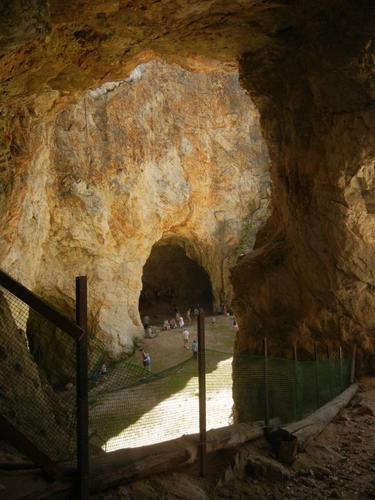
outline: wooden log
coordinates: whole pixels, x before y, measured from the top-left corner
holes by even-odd
[[[295,422],[285,427],[285,429],[296,436],[298,440],[300,449],[304,449],[311,440],[319,435],[343,408],[347,406],[358,390],[358,384],[352,384],[352,385],[335,398],[301,421]]]
[[[120,450],[95,457],[92,461],[90,484],[90,492],[97,492],[146,477],[152,474],[176,470],[181,467],[194,463],[198,459],[199,441],[199,433],[162,443],[132,449]],[[358,390],[358,384],[354,384],[336,398],[305,419],[286,426],[285,429],[297,436],[300,446],[305,447],[309,441],[318,435],[351,400]],[[212,452],[236,447],[263,436],[263,428],[255,424],[243,423],[212,430],[207,433],[207,451]],[[43,494],[52,491],[62,493],[70,491],[71,485],[67,482],[58,481],[48,485],[39,497],[36,493],[34,498],[44,498]],[[65,468],[70,464],[64,464]]]
[[[199,434],[189,435],[171,441],[129,450],[121,450],[107,454],[92,460],[92,471],[90,485],[90,491],[101,491],[120,484],[125,484],[152,474],[175,470],[181,467],[194,463],[198,458],[200,441]],[[224,449],[233,448],[251,440],[257,439],[263,435],[263,430],[259,425],[241,423],[207,432],[207,452],[212,452]]]

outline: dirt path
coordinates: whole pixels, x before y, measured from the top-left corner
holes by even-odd
[[[336,498],[348,500],[355,499],[375,499],[375,378],[363,378],[361,382],[360,391],[352,401],[308,448],[305,453],[300,453],[292,468],[285,468],[286,472],[282,480],[269,477],[247,477],[242,480],[235,480],[218,489],[214,499],[234,499],[238,500],[247,499],[321,499]]]

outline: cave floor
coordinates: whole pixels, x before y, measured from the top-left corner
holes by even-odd
[[[136,351],[128,363],[111,366],[108,373],[90,393],[90,429],[96,444],[108,451],[151,444],[176,438],[182,435],[199,431],[198,378],[197,360],[192,357],[191,344],[196,335],[196,321],[186,325],[190,333],[188,350],[184,347],[182,329],[163,331],[159,330],[156,337],[142,340],[142,347],[152,355],[152,373],[145,377],[140,352]],[[220,315],[213,324],[211,318],[206,319],[206,376],[207,398],[207,429],[225,426],[232,422],[232,355],[235,332],[232,323],[232,318]],[[127,383],[134,371],[134,384]],[[141,381],[148,380],[146,384]]]
[[[200,500],[291,499],[322,499],[335,498],[348,500],[355,499],[375,499],[375,378],[362,378],[359,391],[348,407],[343,410],[334,420],[308,447],[304,453],[300,453],[292,466],[283,466],[274,459],[263,439],[242,447],[240,453],[250,456],[261,456],[267,460],[269,464],[262,472],[243,473],[226,481],[217,482],[219,477],[223,478],[229,463],[233,462],[235,454],[218,454],[210,459],[209,476],[206,480],[199,479],[195,470],[190,474],[179,472],[155,476],[93,497],[97,499],[107,500],[114,499],[143,500],[179,499]]]
[[[189,344],[189,350],[184,348],[182,333],[183,329],[179,328],[162,332],[160,325],[165,318],[160,319],[154,316],[152,323],[153,330],[157,333],[156,337],[142,340],[142,346],[146,351],[150,353],[152,360],[152,372],[157,373],[176,365],[186,360],[191,357],[191,352],[190,348],[193,339],[197,339],[197,329],[196,320],[192,319],[190,323],[184,325],[190,331]],[[229,316],[220,316],[215,316],[216,322],[212,324],[212,317],[206,317],[205,325],[206,337],[206,349],[227,353],[232,353],[236,333],[232,324],[233,318]],[[132,357],[132,361],[142,366],[142,361],[139,351]]]

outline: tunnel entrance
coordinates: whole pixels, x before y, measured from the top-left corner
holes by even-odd
[[[212,312],[212,290],[209,276],[202,266],[187,256],[183,248],[179,246],[170,244],[158,244],[153,246],[151,253],[143,269],[142,282],[143,286],[139,302],[139,310],[141,315],[164,316],[173,315],[176,308],[183,313],[191,306],[202,305],[206,313]]]

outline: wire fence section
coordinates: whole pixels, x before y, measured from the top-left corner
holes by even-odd
[[[191,434],[199,431],[199,400],[197,359],[192,358],[157,374],[153,374],[129,361],[124,361],[114,364],[98,386],[91,389],[89,395],[90,442],[95,446],[99,446],[107,452],[130,447],[136,447],[161,442],[179,437],[184,434]],[[206,357],[207,402],[207,429],[225,426],[232,422],[232,354],[207,350]]]
[[[233,389],[235,396],[238,420],[243,422],[266,421],[286,424],[303,418],[334,398],[350,385],[351,359],[338,359],[310,361],[300,361],[278,358],[270,358],[266,361],[264,357],[246,354],[242,354],[235,358],[233,365]]]
[[[265,357],[246,354],[237,355],[234,359],[232,353],[206,349],[206,386],[207,430],[233,424],[233,393],[236,401],[236,421],[263,423],[267,420],[285,424],[302,418],[334,398],[350,384],[351,360],[297,361],[278,358],[268,358],[265,364]],[[199,400],[197,359],[193,358],[157,374],[152,373],[130,361],[121,361],[113,364],[97,385],[91,388],[89,395],[89,415],[90,441],[93,448],[102,449],[107,452],[152,444],[199,432]]]
[[[76,389],[77,346],[75,340],[6,289],[0,286],[0,334],[2,341],[0,348],[0,413],[53,461],[75,461],[77,452],[77,422]],[[152,373],[134,363],[129,359],[109,364],[105,359],[105,348],[99,340],[92,338],[88,342],[89,374],[89,442],[91,455],[122,449],[152,444],[199,432],[199,404],[198,361],[194,356],[173,367],[158,373]],[[341,358],[310,361],[300,361],[243,354],[234,357],[232,353],[206,349],[206,400],[207,430],[225,426],[235,422],[232,413],[235,404],[235,420],[247,422],[277,420],[282,424],[302,418],[335,397],[350,384],[351,360]]]
[[[9,291],[0,286],[0,335],[2,342],[0,349],[0,413],[37,448],[46,454],[52,460],[58,461],[74,459],[76,451],[76,401],[74,388],[75,380],[75,341]]]

